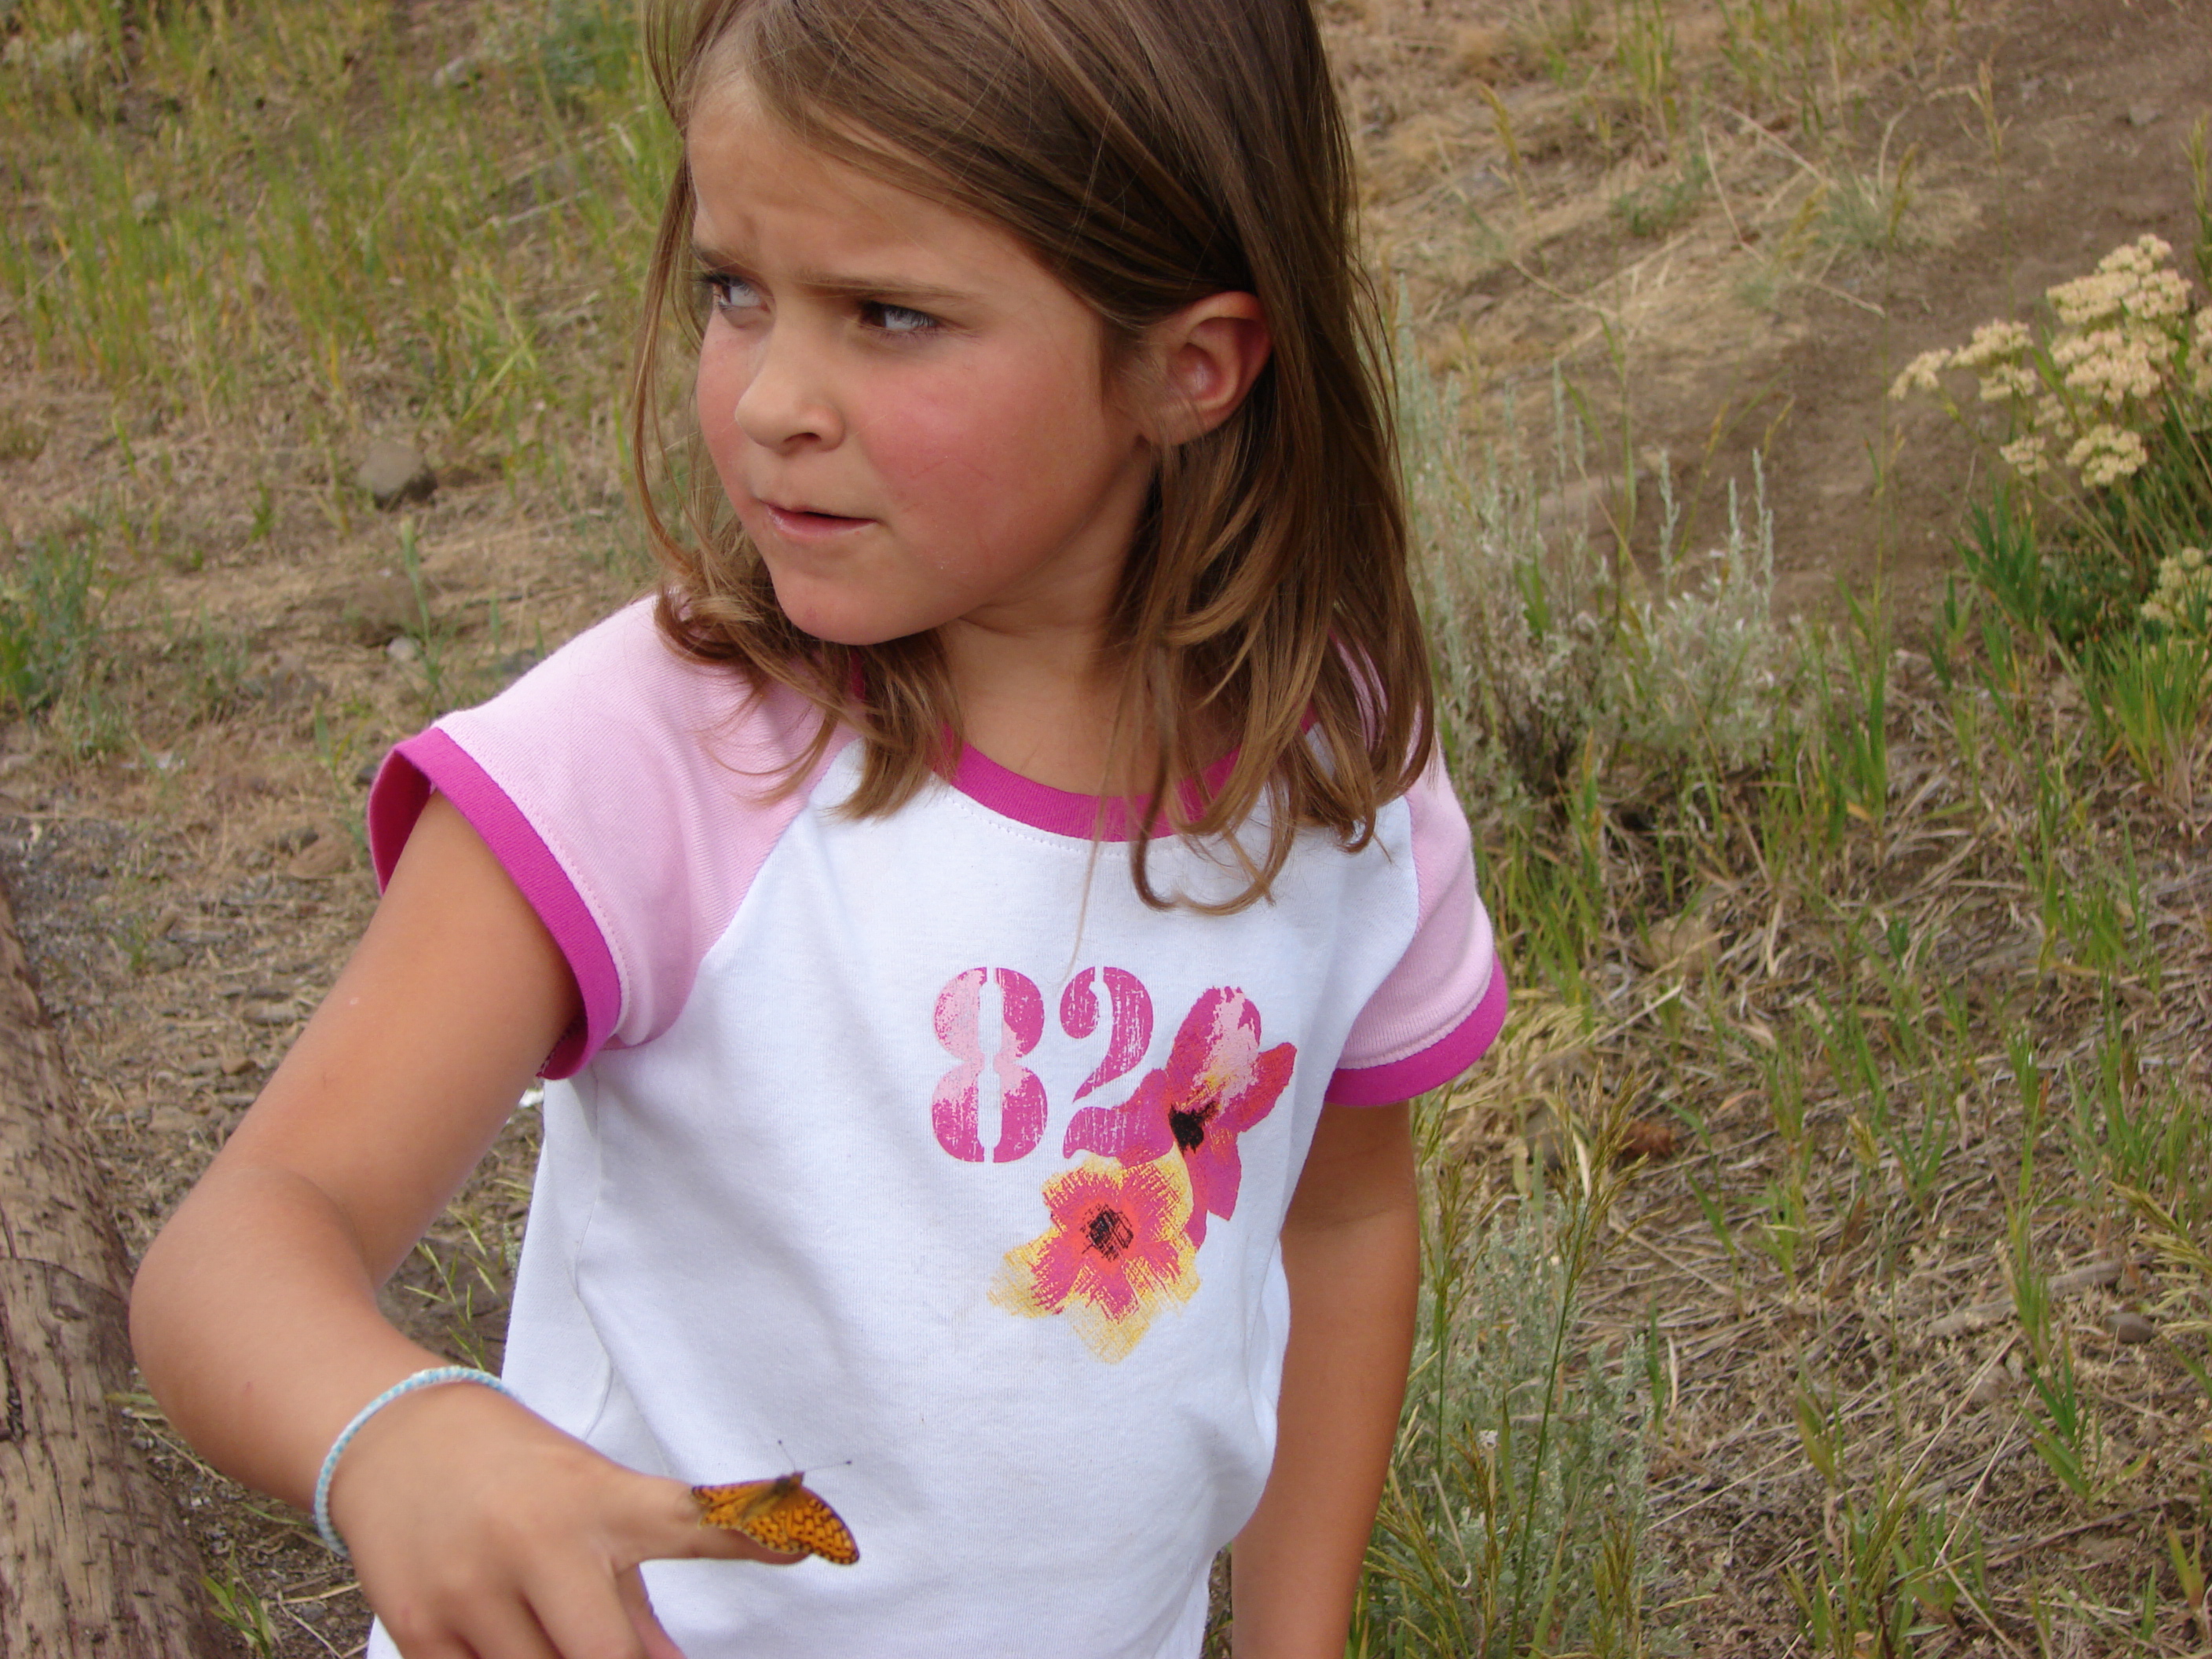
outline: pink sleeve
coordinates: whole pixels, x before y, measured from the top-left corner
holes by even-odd
[[[763,799],[812,734],[812,711],[787,692],[750,697],[734,672],[681,660],[660,639],[649,603],[638,604],[586,631],[489,703],[451,714],[392,750],[377,776],[368,809],[372,856],[380,884],[387,879],[430,792],[444,793],[483,837],[552,934],[576,977],[584,1014],[546,1060],[545,1076],[569,1076],[605,1046],[631,1047],[668,1028],[686,1001],[699,961],[729,924],[761,864],[803,804],[820,768],[778,799]]]
[[[1357,1018],[1324,1097],[1331,1103],[1359,1106],[1393,1103],[1449,1083],[1480,1058],[1495,1040],[1505,1016],[1508,997],[1506,977],[1496,957],[1491,923],[1476,890],[1470,832],[1439,760],[1407,797],[1417,901],[1416,928],[1405,952]]]

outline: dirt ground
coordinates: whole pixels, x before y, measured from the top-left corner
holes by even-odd
[[[1863,74],[1819,133],[1786,108],[1704,107],[1683,142],[1719,187],[1657,234],[1625,234],[1622,199],[1661,193],[1682,171],[1642,143],[1602,150],[1577,96],[1545,77],[1491,4],[1387,7],[1379,0],[1338,37],[1373,190],[1370,208],[1384,267],[1397,276],[1430,360],[1474,377],[1492,416],[1480,435],[1511,445],[1500,404],[1516,392],[1525,448],[1548,447],[1554,365],[1589,399],[1591,473],[1618,480],[1632,452],[1639,470],[1638,544],[1656,541],[1659,459],[1666,458],[1692,548],[1721,534],[1729,484],[1752,499],[1753,452],[1763,455],[1782,608],[1818,612],[1833,605],[1837,582],[1889,585],[1901,619],[1918,616],[1942,584],[1972,447],[1931,404],[1893,404],[1886,394],[1896,371],[1922,349],[1961,342],[1984,320],[2025,314],[2047,286],[2086,270],[2118,243],[2151,231],[2185,248],[2193,238],[2185,134],[2208,106],[2212,15],[2182,0],[2029,0],[1965,7],[1912,58]],[[1892,247],[1836,211],[1864,180],[1876,199],[1901,171],[1906,199]],[[1529,199],[1524,209],[1477,77],[1503,83]],[[1718,8],[1670,6],[1685,57],[1715,49]],[[1989,115],[1977,101],[1987,65]]]
[[[2194,0],[2032,0],[1964,4],[1908,54],[1842,74],[1820,131],[1799,111],[1684,100],[1666,159],[1637,116],[1548,76],[1524,21],[1491,3],[1365,0],[1328,13],[1367,178],[1370,230],[1425,357],[1476,387],[1474,441],[1551,465],[1554,373],[1587,413],[1589,469],[1602,483],[1635,474],[1633,544],[1656,545],[1662,464],[1693,545],[1718,536],[1730,482],[1748,500],[1761,455],[1783,606],[1824,611],[1842,583],[1887,586],[1908,632],[1942,586],[1972,450],[1933,408],[1887,400],[1895,370],[1922,349],[1954,343],[2142,232],[2193,240],[2183,137],[2211,101],[2212,10]],[[428,623],[399,564],[398,521],[361,501],[334,521],[312,454],[143,415],[55,374],[33,372],[20,325],[0,316],[0,426],[33,424],[42,442],[0,446],[0,523],[23,542],[100,503],[160,501],[158,525],[110,613],[144,684],[168,685],[214,651],[226,665],[188,714],[146,716],[125,749],[87,763],[35,724],[0,732],[0,872],[73,1062],[127,1243],[140,1249],[245,1108],[334,975],[374,902],[358,824],[369,767],[452,685],[485,695],[645,580],[611,468],[563,512],[531,480],[449,471],[434,500],[407,510],[419,537]],[[215,1577],[248,1584],[270,1608],[276,1653],[353,1652],[366,1621],[344,1573],[299,1526],[195,1465],[148,1415],[146,1442],[190,1516]],[[444,1230],[392,1290],[401,1317],[477,1274],[465,1329],[438,1325],[425,1338],[497,1358],[502,1260],[520,1234],[531,1133],[525,1112],[477,1185],[474,1233]],[[1695,1651],[1780,1652],[1790,1628],[1777,1595],[1747,1596],[1694,1635]],[[1687,0],[1667,8],[1686,64],[1718,52],[1720,8]],[[1601,532],[1626,491],[1565,489],[1558,511]],[[1660,202],[1694,154],[1709,184],[1680,208],[1638,216],[1622,204]],[[1855,189],[1875,205],[1871,226],[1833,210]],[[1702,1540],[1699,1569],[1730,1564],[1726,1534]]]

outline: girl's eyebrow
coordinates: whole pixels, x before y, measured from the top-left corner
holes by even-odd
[[[937,303],[973,297],[964,290],[914,282],[899,277],[828,272],[803,267],[795,273],[798,283],[806,289],[832,297]],[[714,271],[742,270],[748,262],[732,253],[695,242],[692,254],[701,270]]]
[[[799,283],[810,290],[833,297],[938,303],[969,297],[963,290],[910,282],[901,278],[833,274],[803,269],[797,273]]]

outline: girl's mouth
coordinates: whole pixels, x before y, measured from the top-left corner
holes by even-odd
[[[869,523],[869,520],[818,512],[803,508],[786,507],[766,502],[762,503],[778,533],[794,540],[815,540],[844,532]]]

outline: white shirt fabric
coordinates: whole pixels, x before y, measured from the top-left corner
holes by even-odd
[[[1225,916],[1144,906],[1132,886],[1119,813],[1016,776],[970,750],[954,775],[887,817],[843,817],[860,752],[844,743],[780,799],[769,774],[804,749],[808,712],[671,653],[641,604],[580,637],[489,704],[451,716],[393,752],[371,798],[372,847],[386,876],[429,790],[445,792],[477,827],[545,921],[576,973],[585,1014],[548,1061],[542,1150],[506,1350],[506,1380],[547,1419],[630,1467],[702,1484],[804,1470],[859,1540],[858,1565],[653,1562],[644,1570],[657,1612],[689,1659],[1037,1656],[1192,1659],[1201,1645],[1210,1560],[1251,1514],[1268,1472],[1289,1308],[1277,1237],[1322,1104],[1395,1102],[1451,1080],[1494,1038],[1506,1003],[1461,814],[1439,768],[1382,813],[1373,842],[1354,854],[1322,833],[1304,834],[1270,900]],[[1156,887],[1205,897],[1237,890],[1234,868],[1165,837],[1150,848]]]

